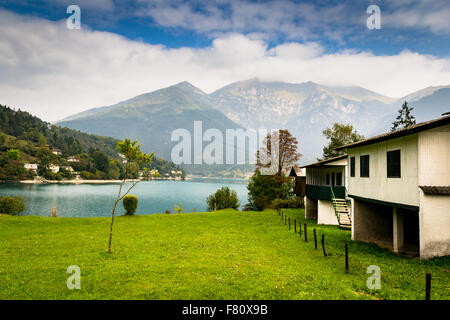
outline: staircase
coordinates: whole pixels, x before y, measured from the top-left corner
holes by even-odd
[[[344,229],[351,229],[352,225],[351,219],[351,215],[349,205],[347,199],[343,199],[335,198],[334,193],[332,188],[330,186],[331,190],[331,196],[334,209],[338,222],[340,227]]]

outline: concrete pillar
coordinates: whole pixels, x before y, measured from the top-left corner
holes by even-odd
[[[397,253],[398,253],[403,246],[404,242],[404,234],[403,219],[403,215],[397,211],[397,208],[393,208],[393,251]]]

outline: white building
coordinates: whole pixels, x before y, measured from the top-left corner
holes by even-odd
[[[76,162],[76,163],[80,162],[80,159],[76,157],[72,156],[70,157],[68,157],[67,160],[69,162]]]
[[[52,152],[53,154],[58,155],[62,155],[62,151],[58,149],[53,149]]]
[[[350,201],[347,196],[346,190],[347,180],[347,155],[342,155],[314,163],[303,167],[306,172],[305,205],[305,217],[308,219],[316,219],[318,224],[340,225],[340,227],[348,229],[351,228]]]
[[[59,166],[55,165],[53,165],[53,164],[49,166],[49,169],[54,173],[58,173],[60,168]]]
[[[24,168],[30,170],[37,171],[38,169],[38,164],[34,164],[26,163],[25,165],[24,163]]]
[[[75,172],[74,171],[74,169],[70,166],[62,166],[61,169],[68,171],[71,173]]]
[[[434,120],[421,123],[402,129],[380,135],[338,148],[347,150],[349,173],[347,188],[349,197],[353,199],[352,204],[352,239],[371,242],[391,249],[395,252],[401,252],[420,255],[420,259],[450,254],[450,115]]]

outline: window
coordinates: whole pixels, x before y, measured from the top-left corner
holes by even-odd
[[[401,176],[401,167],[400,150],[393,150],[395,151],[391,151],[387,152],[387,177],[390,178],[400,178]]]
[[[360,156],[360,177],[369,177],[369,155],[363,155],[365,156]]]
[[[332,176],[332,186],[335,186],[335,174],[333,171],[331,178]]]
[[[330,183],[330,176],[328,172],[326,175],[326,184],[329,185]]]
[[[340,172],[338,173],[336,173],[336,185],[338,186],[342,186],[342,173]]]
[[[350,175],[351,177],[355,177],[355,157],[351,157],[350,160]]]

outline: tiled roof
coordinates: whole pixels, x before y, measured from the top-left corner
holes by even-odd
[[[425,194],[444,195],[450,195],[450,186],[419,186]]]

